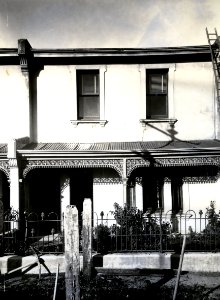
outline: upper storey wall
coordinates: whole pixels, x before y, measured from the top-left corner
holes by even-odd
[[[19,66],[5,65],[7,66],[0,66],[0,142],[6,142],[12,138],[17,138],[27,136],[29,135],[29,113],[28,92],[24,76],[22,74]]]
[[[165,140],[170,139],[172,135],[179,139],[187,140],[196,139],[211,139],[216,137],[215,132],[216,113],[214,79],[211,62],[197,63],[159,64],[130,64],[92,65],[46,66],[38,75],[34,98],[38,103],[31,106],[32,110],[30,115],[29,93],[26,79],[19,66],[8,65],[0,66],[0,141],[5,143],[8,139],[29,136],[30,130],[30,116],[36,119],[36,135],[39,142],[93,142],[112,141]],[[169,122],[160,119],[155,122],[139,122],[147,119],[146,112],[146,69],[165,69],[169,69],[168,76],[168,114],[167,119],[177,119],[174,129],[171,133]],[[102,122],[95,123],[91,122],[85,123],[77,122],[77,94],[76,75],[78,70],[99,70],[100,78],[100,118]]]
[[[175,137],[179,139],[210,139],[215,138],[215,119],[214,88],[213,73],[211,63],[180,63],[176,64],[139,65],[135,64],[129,65],[119,65],[68,66],[46,66],[40,74],[38,78],[38,104],[37,108],[38,112],[38,140],[42,142],[61,142],[120,141],[151,140],[165,140],[170,139],[170,126],[169,122],[156,122],[150,123],[140,122],[140,120],[146,119],[146,69],[151,68],[155,69],[168,68],[168,119],[177,119],[175,126]],[[100,119],[108,121],[105,125],[97,123],[77,123],[77,98],[76,73],[78,69],[88,69],[100,69],[100,94],[101,92],[100,108],[101,114]]]

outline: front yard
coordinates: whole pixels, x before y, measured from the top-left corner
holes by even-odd
[[[141,299],[167,300],[173,298],[173,293],[176,281],[176,276],[154,274],[150,274],[145,276],[108,276],[101,274],[97,274],[90,282],[89,284],[81,278],[81,299],[86,300],[117,300],[134,299],[143,300]],[[35,300],[39,299],[44,300],[54,299],[53,298],[55,279],[55,275],[49,276],[44,274],[39,281],[38,276],[32,275],[26,275],[23,277],[15,277],[5,282],[5,290],[4,287],[3,277],[1,277],[0,294],[1,300],[20,298],[24,300],[30,299]],[[215,300],[220,299],[220,279],[218,274],[194,273],[189,272],[181,275],[177,296],[178,300],[188,299],[193,300]],[[58,280],[58,285],[57,289],[56,300],[65,300],[65,283],[64,274],[60,274]]]

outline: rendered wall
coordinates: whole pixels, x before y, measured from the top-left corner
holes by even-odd
[[[165,140],[170,139],[169,132],[170,127],[168,123],[159,123],[147,125],[143,127],[140,121],[145,114],[145,96],[143,96],[143,80],[139,65],[111,65],[106,67],[104,74],[105,78],[105,99],[104,103],[105,113],[105,118],[108,122],[103,128],[98,124],[80,124],[76,127],[70,122],[76,114],[76,88],[75,83],[76,77],[75,73],[77,69],[73,66],[46,66],[40,74],[38,78],[38,140],[41,142],[84,142],[154,140]],[[211,63],[180,63],[182,64],[172,65],[172,74],[170,74],[169,93],[169,104],[170,118],[175,118],[178,120],[175,127],[176,132],[176,138],[185,140],[194,139],[211,139],[215,137],[215,132],[214,121],[215,117],[214,96],[214,86]]]
[[[25,77],[21,74],[20,66],[0,66],[0,124],[0,142],[6,142],[12,138],[18,138],[30,135],[29,134],[29,107],[27,89],[25,82]]]

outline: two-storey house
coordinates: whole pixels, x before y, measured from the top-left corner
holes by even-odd
[[[107,214],[112,209],[115,202],[121,205],[136,206],[145,211],[149,209],[155,212],[159,209],[175,212],[205,209],[211,201],[219,201],[220,180],[219,176],[220,158],[220,140],[219,111],[209,45],[165,48],[93,49],[33,49],[26,39],[20,39],[16,49],[0,49],[0,197],[5,209],[12,207],[23,211],[46,212],[54,211],[61,214],[68,204],[76,205],[81,212],[83,198],[91,198],[94,212]]]

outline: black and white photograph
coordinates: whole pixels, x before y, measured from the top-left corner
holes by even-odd
[[[0,300],[55,300],[220,300],[220,0],[0,0]]]

